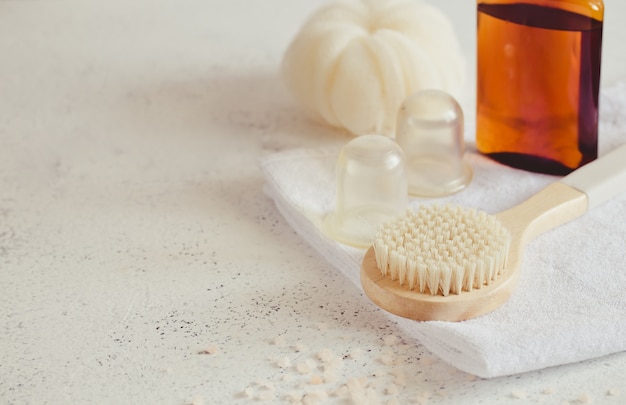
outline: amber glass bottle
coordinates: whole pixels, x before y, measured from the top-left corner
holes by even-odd
[[[598,139],[598,104],[604,7],[601,0],[504,0],[477,0],[477,126],[476,140],[479,151],[505,164],[531,171],[560,175],[566,174],[596,158]]]

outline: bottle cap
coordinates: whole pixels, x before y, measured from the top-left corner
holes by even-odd
[[[419,91],[408,97],[402,104],[398,113],[396,132],[396,140],[406,154],[408,170],[409,193],[414,196],[425,197],[441,197],[460,191],[469,184],[472,178],[472,169],[464,160],[463,113],[459,104],[451,95],[439,90],[429,89]]]
[[[380,225],[393,217],[404,213],[408,204],[408,188],[405,157],[403,152],[395,141],[383,135],[362,135],[351,140],[340,151],[336,168],[336,209],[326,217],[322,229],[327,236],[342,243],[362,248],[370,246]]]

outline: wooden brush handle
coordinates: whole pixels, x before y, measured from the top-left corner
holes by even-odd
[[[591,209],[625,191],[626,191],[626,143],[596,160],[591,162],[563,178],[560,182],[576,189],[586,194],[588,199],[588,205],[587,209]]]

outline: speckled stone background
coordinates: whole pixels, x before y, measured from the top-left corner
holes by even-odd
[[[283,89],[278,70],[281,55],[303,19],[323,1],[287,0],[188,0],[30,1],[4,0],[0,2],[0,346],[0,402],[8,404],[170,404],[297,403],[428,403],[580,403],[617,404],[626,402],[626,355],[620,354],[588,362],[494,380],[480,380],[445,365],[398,331],[395,324],[296,236],[263,193],[258,157],[276,150],[343,143],[347,137],[308,119]],[[606,84],[626,75],[624,2],[607,0],[603,80]],[[439,5],[457,25],[472,73],[474,3],[456,0]],[[333,353],[331,362],[320,353]],[[471,96],[464,104],[471,111]]]

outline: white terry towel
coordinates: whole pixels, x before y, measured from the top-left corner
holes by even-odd
[[[523,259],[519,285],[507,303],[489,314],[463,322],[417,322],[390,315],[406,333],[417,338],[431,352],[458,369],[485,378],[514,374],[598,357],[626,350],[626,192],[575,220],[540,236],[527,246]],[[299,149],[275,153],[261,160],[266,182],[265,190],[290,225],[327,260],[360,288],[360,265],[365,251],[340,244],[324,236],[319,229],[324,217],[333,210],[335,199],[335,166],[338,150]],[[453,196],[436,200],[441,203],[450,202],[494,213],[513,207],[558,178],[514,169],[496,163],[474,152],[468,152],[466,156],[474,171],[474,179],[467,189]],[[601,142],[600,155],[626,141],[626,85],[621,83],[601,95]],[[417,206],[425,200],[411,200],[411,206]]]

